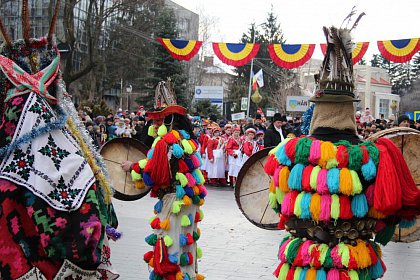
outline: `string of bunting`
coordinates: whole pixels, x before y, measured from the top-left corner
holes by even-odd
[[[303,65],[312,57],[316,44],[268,44],[268,51],[271,58],[278,66],[289,69],[297,68]],[[213,50],[216,56],[225,64],[238,67],[246,64],[257,55],[261,45],[257,43],[212,43]],[[409,39],[377,41],[378,49],[382,56],[391,62],[402,63],[410,61],[415,54],[420,51],[420,38],[413,38]],[[203,43],[202,41],[188,40],[181,40],[159,38],[155,39],[170,53],[173,58],[180,60],[189,60],[197,54]],[[370,45],[369,42],[357,42],[353,54],[353,65],[362,59]],[[321,50],[325,56],[327,44],[320,44]]]

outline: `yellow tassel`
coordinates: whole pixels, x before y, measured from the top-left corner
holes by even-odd
[[[190,155],[191,154],[193,153],[193,149],[189,143],[188,140],[184,139],[181,142],[182,145],[185,153]]]
[[[195,152],[197,147],[193,140],[188,140],[188,142],[192,148],[193,150],[193,154]]]
[[[279,175],[279,186],[280,190],[284,192],[285,193],[290,192],[290,189],[288,185],[288,180],[290,173],[289,168],[286,166],[285,166],[280,170]]]
[[[319,193],[314,193],[311,198],[310,206],[310,210],[312,218],[314,221],[319,222],[320,213],[321,209],[321,195],[317,194]]]
[[[377,219],[385,219],[387,216],[382,213],[378,211],[373,207],[370,207],[367,215],[369,217]]]
[[[185,206],[190,206],[192,202],[192,199],[187,196],[188,195],[184,195],[183,200]]]
[[[194,195],[199,195],[200,192],[198,186],[194,186],[193,189]]]
[[[348,168],[342,168],[340,171],[339,177],[340,184],[339,189],[341,193],[347,195],[347,196],[351,195],[353,189],[353,185],[352,178],[351,174]]]
[[[276,192],[276,187],[274,185],[274,181],[275,180],[271,179],[269,185],[269,192],[274,193]]]
[[[141,180],[139,181],[135,181],[134,184],[136,189],[144,189],[145,187],[145,185],[143,181]]]
[[[204,280],[205,278],[206,277],[200,274],[196,274],[196,279],[199,280]]]
[[[321,156],[318,163],[322,168],[326,168],[327,166],[328,161],[334,159],[336,155],[335,149],[335,145],[331,142],[326,141],[322,141],[321,144]]]
[[[307,272],[305,280],[316,280],[316,269],[312,267],[307,271]]]
[[[205,202],[203,198],[201,198],[199,203],[197,204],[200,206],[202,206],[204,203]]]
[[[165,219],[165,220],[160,222],[160,227],[165,230],[169,230],[170,228],[170,223],[169,219]]]
[[[176,280],[183,280],[184,278],[184,274],[180,271],[178,272],[177,272],[176,276]]]
[[[196,230],[198,235],[201,236],[201,231],[198,227],[197,230]]]
[[[171,133],[180,141],[181,140],[180,135],[180,133],[178,131],[174,130],[172,130]]]
[[[371,266],[372,264],[373,266],[372,261],[370,256],[370,252],[364,241],[358,239],[356,248],[358,254],[358,258],[356,260],[358,264],[359,268],[366,268]]]

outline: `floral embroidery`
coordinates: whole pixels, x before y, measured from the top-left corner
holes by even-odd
[[[48,142],[46,146],[42,147],[38,152],[39,152],[44,155],[49,157],[54,163],[54,165],[57,169],[58,171],[61,166],[61,161],[70,154],[69,152],[57,146],[53,138],[50,133],[48,138]]]
[[[46,123],[50,123],[52,118],[53,118],[53,114],[50,111],[45,105],[40,103],[38,101],[32,105],[29,109],[29,111],[37,114],[41,116],[45,122]]]
[[[22,103],[24,99],[21,97],[17,97],[13,99],[11,103],[12,103],[12,105],[16,106],[21,104]]]
[[[31,168],[34,161],[34,156],[29,154],[24,153],[21,149],[16,149],[14,155],[13,154],[13,159],[9,165],[5,167],[4,171],[6,172],[13,173],[11,172],[16,173],[26,180],[28,180],[30,173]]]
[[[15,123],[8,121],[5,125],[5,133],[10,136],[12,136],[14,134],[16,127]]]
[[[47,195],[51,198],[55,200],[59,201],[64,205],[65,205],[69,208],[70,208],[73,202],[76,197],[82,190],[80,189],[71,189],[67,186],[66,185],[62,176],[61,176],[58,183],[53,191],[52,191]]]
[[[89,212],[90,208],[90,204],[86,203],[83,203],[80,209],[80,212],[83,214],[87,214]]]

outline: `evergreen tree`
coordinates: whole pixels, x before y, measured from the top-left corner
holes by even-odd
[[[191,102],[191,99],[187,92],[187,76],[185,67],[181,61],[172,58],[168,51],[164,47],[159,44],[153,45],[153,51],[150,59],[152,64],[148,68],[150,76],[143,79],[146,91],[147,89],[148,96],[144,98],[140,98],[139,103],[144,104],[150,108],[153,103],[154,90],[159,81],[165,81],[169,78],[171,79],[174,85],[177,103],[188,108]],[[173,9],[163,8],[155,20],[156,22],[153,33],[155,37],[168,38],[177,38],[178,36],[177,21]]]

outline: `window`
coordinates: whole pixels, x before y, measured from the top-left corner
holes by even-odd
[[[388,117],[390,113],[389,112],[390,100],[388,99],[380,99],[379,102],[379,115],[382,114],[386,117]]]

